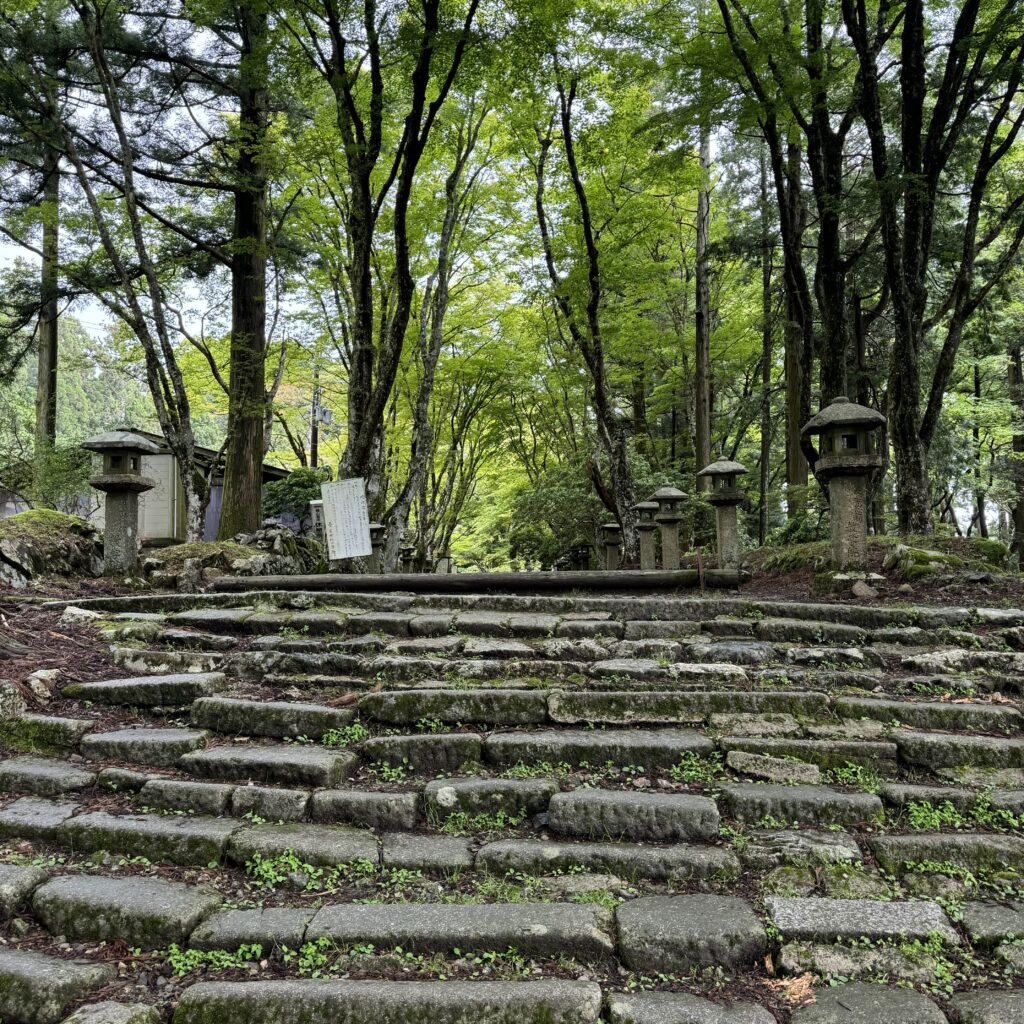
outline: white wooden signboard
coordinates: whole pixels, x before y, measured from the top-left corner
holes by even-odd
[[[348,558],[367,556],[372,553],[368,510],[366,502],[364,479],[354,478],[321,484],[323,515],[328,557],[331,561]]]

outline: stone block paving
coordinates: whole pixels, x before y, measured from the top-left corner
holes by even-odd
[[[92,623],[135,675],[65,686],[52,713],[35,709],[0,726],[0,1020],[7,1024],[308,1024],[312,1021],[385,1024],[994,1024],[1024,1022],[1024,766],[1024,721],[1020,705],[1024,611],[806,604],[723,597],[303,595],[197,595],[193,609],[160,597],[98,598]]]

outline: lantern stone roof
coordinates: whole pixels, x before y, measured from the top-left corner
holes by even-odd
[[[832,429],[844,427],[853,427],[870,430],[876,429],[886,424],[886,417],[876,410],[855,403],[845,396],[840,396],[835,398],[825,407],[809,420],[800,433],[807,435],[819,434]]]
[[[721,459],[712,463],[699,472],[696,476],[705,477],[714,477],[746,474],[748,471],[744,465],[735,461],[725,459]]]
[[[645,509],[648,510],[655,510],[659,508],[658,502],[653,500],[649,500],[636,503],[632,508],[639,510]]]
[[[147,454],[154,454],[160,451],[157,445],[142,435],[129,430],[120,429],[106,432],[82,442],[81,447],[87,450],[100,452],[117,451],[132,451]]]
[[[685,499],[686,495],[683,491],[671,486],[663,486],[653,493],[650,500],[678,500]]]

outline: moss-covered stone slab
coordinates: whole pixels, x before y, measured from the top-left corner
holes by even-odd
[[[48,878],[49,874],[46,870],[34,866],[0,863],[0,920],[6,920],[24,906],[32,892]]]
[[[99,733],[91,733],[83,738],[81,748],[83,755],[94,760],[116,760],[160,767],[174,767],[182,756],[205,747],[208,734],[202,730],[167,728],[155,728],[137,727]]]
[[[196,926],[220,906],[221,900],[217,894],[201,887],[156,878],[67,875],[47,881],[35,891],[32,901],[33,912],[52,935],[64,935],[73,940],[108,941],[113,935],[143,949],[160,948],[171,942],[183,943]]]
[[[776,1017],[763,1007],[749,1002],[716,1002],[686,993],[654,992],[627,994],[613,992],[608,995],[607,1010],[610,1024],[776,1024]]]
[[[911,957],[892,944],[868,945],[842,945],[829,943],[787,942],[775,957],[776,972],[784,975],[799,976],[809,972],[825,981],[840,980],[867,980],[884,976],[892,981],[902,981],[917,985],[928,985],[934,982],[938,962],[935,956],[916,954]]]
[[[382,611],[370,611],[352,615],[347,622],[347,630],[354,633],[367,632],[383,633],[395,636],[409,636],[409,624],[414,615],[404,612]]]
[[[356,766],[357,758],[353,754],[297,745],[277,745],[243,745],[221,746],[188,754],[180,759],[180,766],[191,774],[205,778],[240,781],[250,779],[257,782],[272,783],[293,786],[335,786]]]
[[[120,855],[144,857],[155,862],[168,862],[185,865],[206,865],[220,860],[226,848],[228,839],[239,827],[239,823],[228,819],[201,817],[175,817],[156,815],[115,815],[98,811],[77,816],[66,821],[60,830],[61,836],[77,852],[109,851]]]
[[[513,871],[537,874],[581,870],[613,874],[628,880],[645,879],[656,881],[675,879],[703,880],[736,876],[739,871],[739,862],[731,851],[715,847],[681,844],[659,847],[635,845],[626,843],[558,842],[539,840],[501,840],[484,845],[477,853],[476,869],[500,875]]]
[[[816,716],[827,713],[828,699],[825,694],[813,691],[794,691],[710,690],[689,690],[605,691],[597,692],[565,690],[551,693],[548,708],[552,721],[568,724],[591,722],[606,724],[692,724],[702,722],[717,714],[782,714]]]
[[[669,639],[674,640],[697,635],[701,630],[701,623],[693,620],[662,620],[627,620],[624,624],[623,639],[628,640],[657,639]]]
[[[897,745],[891,742],[818,739],[723,737],[719,743],[724,750],[740,750],[780,757],[793,757],[800,761],[814,763],[824,768],[840,768],[852,764],[871,768],[882,774],[893,774],[896,769]]]
[[[856,940],[861,939],[900,941],[901,939],[926,941],[931,937],[940,937],[946,944],[957,945],[961,940],[940,906],[927,901],[893,902],[864,899],[792,898],[768,897],[764,904],[775,926],[786,939],[816,941]]]
[[[452,733],[448,734],[399,735],[376,737],[363,741],[358,748],[360,756],[366,761],[407,767],[429,774],[457,771],[464,765],[470,765],[480,762],[483,748],[482,736],[470,733]]]
[[[602,1002],[600,986],[590,982],[554,981],[500,982],[297,981],[226,983],[199,983],[186,990],[173,1016],[171,1024],[308,1024],[312,1021],[343,1021],[348,1024],[469,1024],[598,1024]]]
[[[19,757],[0,762],[0,792],[14,792],[29,793],[39,796],[55,796],[84,789],[93,785],[96,779],[96,774],[63,761],[31,757]]]
[[[397,829],[411,829],[415,827],[419,814],[419,794],[414,792],[387,792],[364,790],[327,789],[314,791],[308,809],[308,816],[312,821],[325,823],[342,822],[372,828]]]
[[[163,675],[175,673],[208,673],[220,670],[224,663],[225,656],[218,652],[159,649],[145,650],[134,647],[114,647],[111,651],[111,659],[116,667],[125,672],[137,675]]]
[[[430,874],[454,874],[471,869],[474,865],[474,856],[468,840],[444,835],[425,835],[402,833],[389,833],[382,836],[382,862],[385,867],[408,869]]]
[[[555,637],[570,639],[621,639],[625,634],[625,625],[620,621],[596,619],[564,619],[558,623],[555,632]]]
[[[645,769],[668,768],[677,763],[683,755],[694,754],[706,756],[714,751],[714,744],[706,737],[695,731],[676,729],[672,730],[573,730],[497,733],[488,737],[484,746],[485,759],[491,764],[509,766],[521,762],[529,763],[546,762],[554,764],[561,762],[577,765],[603,766],[610,762],[618,766],[639,766]]]
[[[0,1018],[9,1024],[59,1024],[71,1004],[104,987],[116,978],[117,969],[114,963],[94,963],[78,960],[64,960],[34,951],[0,947]]]
[[[8,749],[41,754],[59,753],[77,749],[83,736],[94,727],[93,720],[61,717],[39,714],[27,713],[20,717],[0,722],[0,745]]]
[[[781,866],[799,866],[841,865],[857,863],[862,860],[861,850],[851,835],[843,831],[828,832],[812,829],[792,830],[788,829],[772,830],[765,829],[747,832],[747,841],[739,851],[744,867],[753,871],[765,871]]]
[[[444,689],[421,689],[402,691],[386,691],[364,695],[359,701],[360,713],[380,722],[397,725],[413,725],[422,719],[434,719],[448,724],[461,723],[507,725],[539,724],[547,721],[547,694],[543,689],[481,689],[468,690]]]
[[[721,795],[722,806],[727,815],[743,822],[753,823],[765,818],[772,818],[780,822],[819,825],[836,823],[845,825],[879,819],[883,813],[882,801],[874,794],[840,792],[825,786],[801,785],[786,785],[745,783],[724,786]]]
[[[941,729],[953,731],[1020,732],[1024,719],[1017,709],[997,704],[929,701],[891,700],[868,698],[856,698],[837,696],[832,704],[839,715],[849,718],[868,718],[885,722],[898,722],[921,729]]]
[[[768,737],[802,736],[803,732],[802,726],[793,714],[765,712],[730,712],[728,713],[712,713],[708,720],[711,727],[726,735]]]
[[[961,812],[966,812],[976,805],[980,795],[978,790],[962,787],[913,784],[890,782],[883,785],[878,792],[887,805],[900,808],[912,803],[929,803],[937,806],[948,802]]]
[[[266,954],[276,947],[300,948],[305,940],[306,927],[317,911],[309,908],[266,907],[255,909],[219,911],[206,918],[192,933],[189,939],[189,947],[204,950],[234,950],[243,945],[259,944]]]
[[[511,947],[526,955],[554,957],[567,954],[585,962],[608,960],[613,954],[613,943],[609,932],[610,916],[600,907],[572,904],[470,904],[460,905],[404,903],[396,906],[345,904],[326,906],[315,915],[306,932],[306,942],[326,937],[342,947],[369,943],[385,951],[396,947],[426,954],[454,952],[503,952]]]
[[[53,801],[42,798],[30,797],[23,797],[7,804],[0,808],[0,838],[9,839],[38,839],[52,841],[58,837],[63,826],[79,808],[79,804],[68,801]]]
[[[1017,902],[971,901],[965,904],[963,911],[963,924],[973,945],[990,948],[1010,939],[1024,939],[1024,904]]]
[[[102,768],[97,774],[97,785],[104,789],[116,792],[139,792],[150,779],[158,777],[149,772],[113,766]]]
[[[191,707],[191,721],[196,726],[223,734],[235,734],[281,738],[302,736],[317,740],[332,729],[340,728],[351,722],[355,712],[349,709],[337,709],[312,703],[248,700],[223,697],[208,697],[197,700]]]
[[[1015,836],[987,834],[920,833],[915,835],[880,836],[869,839],[869,844],[881,868],[893,874],[900,874],[909,867],[925,861],[945,862],[970,871],[1024,871],[1024,839]]]
[[[65,1024],[159,1024],[160,1017],[159,1012],[155,1007],[143,1005],[132,1005],[110,1001],[88,1004],[75,1012],[62,1023]]]
[[[858,646],[867,642],[868,638],[867,631],[862,627],[854,624],[807,619],[800,619],[767,617],[754,622],[754,634],[762,640],[777,642],[794,642],[814,644],[836,644],[848,646]]]
[[[687,841],[716,841],[719,829],[719,813],[715,802],[707,797],[685,794],[644,793],[598,789],[582,789],[571,792],[559,793],[552,797],[549,806],[549,826],[553,832],[563,835],[600,839],[650,840],[660,842]]]
[[[815,990],[815,1003],[795,1010],[791,1024],[948,1024],[946,1016],[930,998],[914,991],[861,982],[852,982],[833,988]]]
[[[264,858],[274,858],[289,850],[293,851],[300,861],[316,866],[333,866],[361,861],[379,862],[377,840],[371,833],[358,829],[335,826],[284,823],[256,825],[240,829],[231,836],[227,849],[229,860],[243,865],[258,853]]]
[[[424,789],[424,806],[429,819],[441,821],[457,811],[472,815],[504,813],[510,817],[521,814],[534,815],[546,811],[553,795],[558,792],[558,786],[550,780],[538,779],[455,779],[431,780]]]
[[[767,934],[761,920],[748,903],[736,897],[693,895],[689,896],[643,898],[620,905],[616,912],[620,957],[628,967],[647,972],[652,970],[670,973],[685,973],[695,967],[718,965],[734,969],[752,969],[768,950]]]
[[[781,656],[780,651],[770,643],[762,641],[735,639],[725,639],[707,643],[695,643],[685,649],[685,659],[696,663],[759,667],[772,664],[780,660]]]
[[[910,764],[931,769],[969,765],[975,768],[1011,768],[1024,769],[1024,739],[940,733],[900,731],[894,735],[902,759]]]
[[[139,805],[166,810],[179,810],[204,815],[218,816],[227,813],[235,787],[231,785],[196,782],[186,780],[154,778],[146,782],[139,792]]]
[[[821,770],[818,765],[799,762],[791,759],[777,757],[740,750],[729,750],[726,756],[726,762],[729,768],[738,773],[777,783],[817,785],[821,777]]]
[[[300,821],[305,818],[311,795],[310,791],[286,788],[248,785],[241,785],[234,788],[231,801],[231,813],[236,817],[252,816],[272,821]]]
[[[158,675],[87,682],[66,686],[63,691],[64,696],[102,704],[147,707],[165,706],[176,707],[190,704],[198,698],[216,693],[227,685],[225,675],[219,672]]]
[[[951,1003],[959,1015],[960,1024],[1024,1024],[1024,993],[1017,991],[976,991],[959,993],[952,997]]]

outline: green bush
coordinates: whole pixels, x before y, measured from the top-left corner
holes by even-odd
[[[264,489],[262,508],[263,518],[284,515],[290,515],[296,518],[303,527],[310,521],[309,502],[321,498],[321,484],[329,479],[329,469],[325,467],[312,469],[302,468],[294,470],[286,478],[268,483]]]

